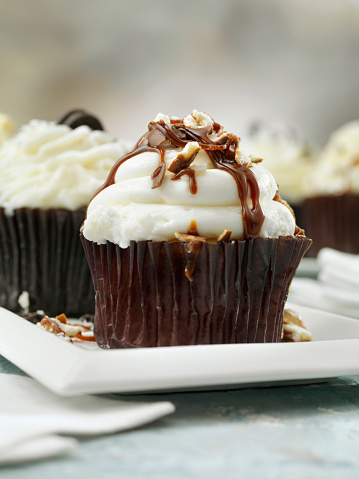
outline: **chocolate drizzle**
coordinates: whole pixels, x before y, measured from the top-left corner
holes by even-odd
[[[191,168],[188,167],[181,170],[170,179],[174,181],[179,179],[184,175],[185,175],[189,177],[189,187],[190,191],[193,195],[197,193],[197,184],[195,176],[195,171]]]
[[[94,196],[107,187],[114,184],[115,176],[118,169],[125,161],[144,152],[157,152],[160,158],[159,165],[152,175],[152,188],[157,188],[161,186],[166,171],[165,152],[171,145],[175,147],[184,148],[188,142],[196,141],[199,145],[208,155],[214,167],[230,174],[236,182],[239,197],[241,202],[244,233],[244,238],[258,238],[264,220],[264,216],[259,199],[260,192],[257,180],[250,167],[238,164],[236,160],[236,153],[239,143],[239,138],[233,134],[225,134],[215,141],[209,138],[210,133],[219,133],[222,127],[218,123],[200,128],[190,128],[185,126],[182,120],[171,120],[170,125],[161,120],[157,122],[150,122],[147,133],[142,136],[135,146],[134,150],[117,161],[103,186],[96,192]],[[197,194],[197,184],[194,170],[185,164],[171,179],[175,181],[185,175],[189,177],[189,186],[191,194]],[[251,206],[247,203],[251,200]]]

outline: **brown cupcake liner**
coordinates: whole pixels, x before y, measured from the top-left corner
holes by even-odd
[[[94,314],[94,292],[90,274],[79,236],[79,231],[85,215],[85,208],[72,211],[61,209],[44,209],[21,208],[15,210],[12,216],[6,214],[4,208],[0,208],[0,305],[15,312],[23,312],[18,302],[19,295],[24,291],[29,292],[30,306],[30,312],[38,310],[44,310],[46,314],[53,316],[62,313],[76,317],[86,313]]]
[[[133,242],[125,250],[109,242],[104,245],[97,245],[81,236],[93,279],[96,295],[95,320],[95,336],[98,344],[103,348],[119,348],[231,343],[279,342],[281,338],[283,311],[290,284],[301,259],[312,241],[304,237],[282,237],[275,239],[256,238],[251,240],[211,243],[203,243],[197,257],[192,283],[185,275],[185,268],[194,258],[195,253],[188,252],[188,245],[180,242],[153,242],[149,241]]]
[[[359,254],[359,194],[347,195],[332,195],[312,197],[305,200],[303,208],[303,223],[306,233],[313,239],[313,245],[308,252],[308,256],[316,256],[319,250],[324,247],[329,247],[342,251],[355,254]]]

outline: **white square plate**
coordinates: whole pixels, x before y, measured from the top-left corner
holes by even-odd
[[[92,347],[77,345],[64,341],[0,307],[0,353],[17,366],[54,392],[66,396],[87,393],[142,393],[181,390],[222,389],[285,384],[289,382],[312,382],[342,375],[359,374],[359,321],[302,306],[292,304],[288,306],[300,313],[306,325],[313,335],[313,341],[307,343],[243,344],[171,347],[113,350],[102,350],[93,343]]]

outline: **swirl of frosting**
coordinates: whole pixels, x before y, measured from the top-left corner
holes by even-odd
[[[250,150],[253,155],[264,159],[265,166],[271,171],[280,187],[281,196],[291,203],[299,203],[306,197],[307,191],[307,178],[315,165],[317,158],[316,152],[312,146],[302,140],[297,132],[285,124],[267,124],[258,121],[252,124],[248,139],[245,146]]]
[[[199,236],[215,239],[225,230],[230,230],[232,239],[287,236],[295,234],[295,220],[289,208],[278,200],[277,185],[271,173],[257,163],[253,163],[239,146],[239,138],[225,131],[206,114],[196,114],[196,109],[192,115],[193,119],[170,119],[164,115],[158,115],[155,121],[150,123],[149,130],[139,141],[134,150],[116,163],[105,184],[90,202],[82,231],[86,238],[99,244],[110,241],[124,248],[128,247],[131,240],[139,241],[143,240],[166,241],[173,239],[176,233],[188,233],[195,222]]]
[[[94,193],[105,180],[109,172],[116,161],[134,146],[129,142],[118,140],[113,140],[109,134],[103,131],[94,131],[86,124],[73,129],[67,125],[37,120],[33,120],[21,128],[18,134],[6,141],[0,149],[0,206],[4,207],[9,215],[16,208],[22,207],[41,208],[62,208],[73,210],[87,205]]]
[[[311,173],[308,177],[308,187],[310,196],[332,194],[359,193],[359,120],[345,124],[333,133],[320,155],[318,163]]]

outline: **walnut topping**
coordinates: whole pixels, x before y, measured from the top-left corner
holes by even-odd
[[[225,242],[229,242],[231,237],[232,231],[226,229],[218,236],[217,241],[217,242],[221,241]]]
[[[193,242],[207,242],[207,239],[203,237],[199,236],[192,235],[181,233],[175,232],[175,237],[180,241],[188,243]]]
[[[185,117],[183,121],[183,122],[186,127],[193,128],[201,128],[209,126],[211,126],[214,124],[214,120],[208,115],[206,113],[197,111],[198,110],[193,110],[192,114]]]
[[[238,142],[235,153],[235,161],[239,164],[244,166],[248,166],[251,165],[251,159],[245,152]]]
[[[49,332],[67,340],[71,342],[76,341],[95,341],[93,330],[93,324],[88,322],[84,320],[80,320],[68,322],[67,318],[65,314],[60,314],[55,318],[51,318],[45,315],[38,324],[39,325]]]
[[[57,316],[56,315],[56,319],[60,322],[64,324],[67,324],[67,318],[65,314],[63,313],[61,314]]]
[[[311,341],[312,337],[311,333],[307,330],[302,320],[298,314],[294,311],[290,309],[285,309],[283,319],[283,335],[282,342],[298,342]]]
[[[164,122],[167,124],[170,124],[171,122],[170,117],[161,113],[158,113],[155,119],[154,118],[154,122],[158,122],[162,120]]]
[[[295,230],[295,231],[294,235],[297,236],[301,237],[305,237],[305,232],[304,230],[300,228],[296,225]]]
[[[251,160],[252,163],[260,163],[264,160],[262,158],[256,157],[253,155],[250,154],[248,155]]]
[[[58,323],[54,320],[49,318],[50,317],[45,316],[41,321],[40,324],[42,327],[51,333],[56,334],[60,334],[63,332],[62,331]]]
[[[166,168],[166,166],[164,162],[161,162],[161,163],[152,174],[151,176],[152,184],[152,189],[154,189],[160,187],[162,183],[165,174]]]
[[[199,236],[192,235],[181,233],[177,233],[176,231],[175,236],[179,241],[187,243],[187,251],[190,253],[198,251],[198,247],[202,244],[201,243],[207,242],[207,239],[203,237]]]
[[[167,140],[166,135],[156,128],[152,128],[154,129],[151,129],[146,138],[150,147],[154,148],[159,146]]]
[[[185,275],[191,283],[194,279],[193,274],[197,260],[197,256],[200,250],[203,243],[208,241],[206,238],[199,236],[175,232],[175,237],[180,241],[186,243],[187,252],[191,254],[191,258],[187,262],[185,270]]]
[[[200,146],[199,146],[198,142],[192,141],[194,142],[188,142],[182,152],[178,154],[176,158],[173,160],[168,168],[169,171],[177,174],[180,170],[189,166],[193,162],[197,155],[200,150]]]

